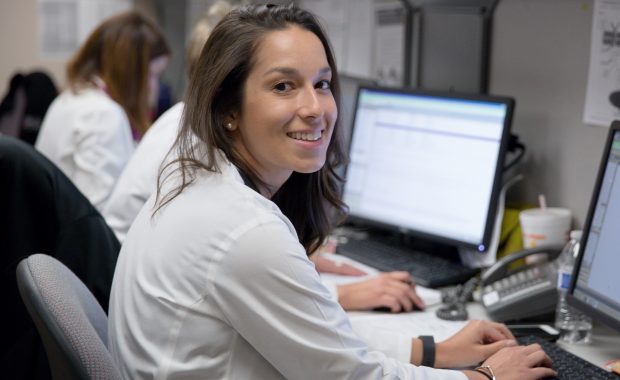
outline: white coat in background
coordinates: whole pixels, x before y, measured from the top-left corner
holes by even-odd
[[[177,135],[185,103],[179,102],[161,115],[149,129],[140,142],[133,155],[120,176],[116,185],[102,213],[107,223],[111,227],[119,241],[123,242],[131,224],[149,197],[156,192],[157,178],[160,166],[174,142]]]
[[[111,99],[104,91],[98,88],[88,88],[75,93],[69,90],[63,92],[53,101],[44,118],[35,146],[43,154],[62,170],[99,211],[102,211],[123,169],[135,148],[128,119],[122,107]]]

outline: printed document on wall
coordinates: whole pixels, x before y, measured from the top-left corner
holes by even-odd
[[[347,34],[347,4],[346,0],[302,0],[301,6],[319,16],[319,20],[325,27],[330,38],[330,42],[337,62],[341,69],[346,66],[347,48],[346,40]]]
[[[620,0],[595,0],[594,5],[591,41],[591,48],[589,74],[584,112],[584,123],[607,126],[615,119],[620,119],[620,108],[613,105],[610,100],[610,94],[620,90]],[[619,93],[616,96],[620,99]]]
[[[38,18],[39,50],[42,56],[49,58],[65,58],[73,54],[95,27],[108,17],[118,12],[129,10],[133,4],[133,0],[38,0]]]

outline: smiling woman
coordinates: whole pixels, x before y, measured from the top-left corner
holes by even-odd
[[[187,92],[184,119],[176,145],[175,160],[160,177],[160,182],[175,170],[183,172],[183,180],[171,191],[163,192],[160,185],[158,208],[165,205],[193,181],[196,166],[216,172],[222,161],[215,156],[219,150],[261,194],[271,199],[294,225],[300,241],[309,253],[316,250],[325,239],[331,229],[328,209],[343,210],[338,184],[341,180],[334,169],[344,162],[343,144],[337,115],[340,93],[335,61],[325,34],[311,13],[295,9],[262,6],[231,13],[213,31],[197,63]],[[197,147],[191,143],[195,135],[206,144]],[[302,140],[308,134],[314,135],[314,141]]]
[[[547,367],[548,357],[536,346],[497,351],[515,342],[504,325],[479,321],[471,323],[447,341],[421,348],[422,340],[402,336],[398,359],[370,349],[353,331],[345,313],[323,285],[307,254],[323,242],[330,227],[327,216],[330,208],[342,209],[334,167],[342,159],[337,111],[339,92],[337,72],[327,38],[313,15],[293,6],[251,6],[232,11],[215,27],[191,76],[182,125],[168,162],[161,170],[157,196],[151,197],[134,222],[123,245],[116,268],[109,310],[109,349],[125,378],[294,379],[316,378],[321,379],[485,379],[484,374],[473,371],[456,371],[413,366],[422,362],[422,351],[426,366],[461,367],[482,363],[500,379],[530,379],[555,373]]]
[[[234,147],[240,155],[254,170],[263,183],[259,188],[262,194],[269,197],[283,185],[293,172],[314,173],[323,167],[337,116],[337,109],[330,85],[332,74],[323,46],[315,34],[299,27],[292,26],[284,30],[274,31],[265,36],[255,56],[254,66],[247,79],[241,109],[226,116],[226,121],[239,126],[231,133]]]

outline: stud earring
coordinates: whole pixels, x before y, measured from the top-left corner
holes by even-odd
[[[234,125],[233,127],[232,122],[231,124],[230,122],[226,124],[226,128],[230,131],[234,130]]]

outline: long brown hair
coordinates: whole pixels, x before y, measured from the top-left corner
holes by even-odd
[[[71,88],[76,91],[91,84],[94,76],[98,76],[105,82],[109,96],[123,108],[133,128],[142,134],[146,131],[150,123],[148,112],[148,86],[149,64],[152,59],[162,56],[170,55],[171,51],[163,35],[155,24],[145,17],[134,11],[129,11],[111,17],[98,26],[90,35],[67,65],[67,76]]]
[[[195,179],[195,170],[219,171],[215,152],[220,149],[238,169],[255,184],[263,183],[258,175],[234,148],[232,139],[224,127],[226,116],[233,112],[240,112],[244,93],[244,86],[253,64],[253,59],[260,43],[266,34],[295,25],[315,34],[323,45],[332,74],[331,90],[338,107],[340,103],[340,87],[334,57],[325,33],[316,18],[310,13],[294,6],[252,5],[234,10],[221,20],[212,32],[193,71],[185,99],[185,107],[181,128],[171,152],[176,158],[159,171],[156,212],[182,192]],[[344,205],[340,199],[339,184],[342,180],[334,169],[344,161],[340,123],[337,119],[327,153],[326,164],[316,172],[308,174],[295,172],[271,198],[296,228],[300,241],[308,253],[314,251],[325,239],[331,228],[329,211],[334,209],[341,213]],[[162,183],[173,174],[180,172],[181,184],[166,194],[161,194]]]

